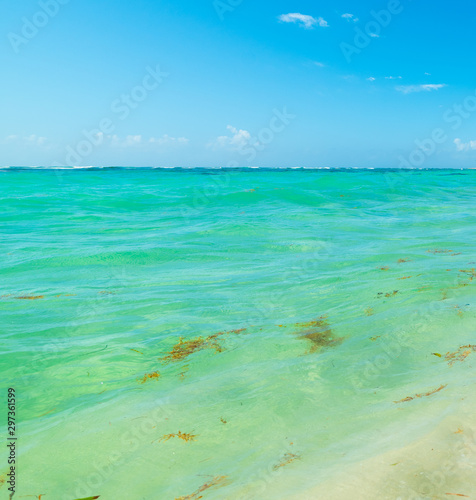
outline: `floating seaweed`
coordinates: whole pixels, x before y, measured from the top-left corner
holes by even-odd
[[[228,484],[227,476],[217,476],[210,481],[206,483],[199,488],[193,493],[189,495],[179,497],[174,500],[197,500],[202,498],[202,495],[200,495],[202,492],[213,487],[220,487],[224,486]]]
[[[398,259],[397,262],[399,264],[409,262],[412,260],[408,259]]]
[[[476,345],[464,345],[466,346],[461,346],[458,350],[452,353],[448,352],[445,356],[445,358],[450,366],[454,364],[457,361],[463,362],[471,353],[476,351]]]
[[[200,337],[190,340],[186,340],[181,337],[178,342],[167,355],[162,358],[162,361],[180,361],[186,358],[195,352],[207,349],[215,349],[217,353],[223,350],[219,343],[216,336]]]
[[[364,310],[366,311],[364,311],[367,316],[372,316],[374,313],[374,309],[371,307],[369,307]]]
[[[165,435],[158,439],[160,441],[167,441],[171,439],[176,437],[186,442],[190,442],[195,440],[196,435],[186,433],[182,433],[180,430],[178,433]]]
[[[15,297],[15,299],[20,300],[35,300],[44,299],[44,295],[35,296],[29,295],[25,295],[27,296],[21,296]]]
[[[463,494],[453,493],[446,493],[444,494],[449,495],[461,497],[470,498],[469,496]]]
[[[202,350],[211,349],[219,353],[224,350],[219,341],[218,338],[232,333],[239,334],[247,329],[243,328],[229,331],[216,333],[207,337],[202,337],[202,336],[189,340],[185,340],[182,336],[178,342],[167,355],[160,359],[164,362],[176,362],[181,361],[194,353]]]
[[[375,341],[382,336],[372,336],[374,337],[370,337],[370,340],[374,342]]]
[[[296,460],[302,458],[298,455],[297,455],[290,453],[286,453],[280,461],[280,462],[273,466],[273,470],[277,471],[276,470],[289,464]]]
[[[189,365],[185,365],[183,371],[179,374],[182,381],[184,379],[189,370]]]
[[[432,355],[436,356],[441,358],[443,356],[439,353],[432,353]]]
[[[476,269],[474,268],[470,269],[464,270],[458,270],[462,273],[464,273],[468,275],[469,277],[469,281],[473,281],[473,280],[476,276]]]
[[[99,496],[93,496],[91,497],[90,497],[79,499],[76,500],[95,500],[101,497]]]
[[[144,353],[135,349],[131,348],[130,350],[138,353],[143,355]]]
[[[461,306],[457,305],[453,307],[458,310],[457,311],[458,316],[463,317],[464,315],[464,311],[459,307]]]
[[[227,424],[227,421],[221,417],[220,420],[223,424]]]
[[[152,372],[152,373],[147,374],[146,373],[142,379],[139,379],[142,384],[146,383],[149,380],[157,380],[161,377],[160,373],[156,372]]]
[[[393,297],[397,295],[399,292],[399,290],[394,290],[394,291],[386,293],[385,292],[381,292],[377,293],[377,298],[381,298],[384,296],[387,298]]]
[[[377,268],[380,270],[384,271],[388,271],[390,268],[388,266],[384,266],[384,267]]]
[[[394,401],[394,403],[399,403],[411,401],[417,398],[427,397],[432,395],[440,391],[446,387],[447,387],[447,383],[434,390],[426,393],[418,394],[412,397],[407,397],[403,399],[398,401]]]
[[[404,280],[412,278],[414,276],[405,276],[403,277],[397,279],[399,280]]]
[[[335,337],[331,328],[327,320],[327,316],[324,315],[317,319],[306,323],[298,323],[294,325],[297,327],[306,327],[307,329],[296,334],[301,338],[304,338],[312,342],[310,353],[311,354],[322,348],[331,347],[341,344],[345,338],[341,337]]]
[[[431,250],[427,250],[427,253],[437,254],[454,253],[454,251],[453,250],[443,249],[435,249]]]

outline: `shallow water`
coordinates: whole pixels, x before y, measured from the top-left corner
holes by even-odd
[[[412,444],[439,428],[446,419],[471,414],[476,354],[475,290],[476,266],[475,171],[184,170],[142,169],[33,170],[0,169],[1,232],[1,378],[17,392],[18,438],[17,497],[43,494],[47,500],[71,500],[100,494],[100,499],[248,499],[325,498],[314,489],[363,461]],[[389,498],[448,498],[444,483],[431,490],[395,472],[400,490]],[[469,428],[463,430],[466,455],[474,457],[474,438]],[[476,495],[475,487],[462,479],[458,494]],[[382,491],[369,490],[366,498],[385,498]],[[8,470],[3,461],[0,475]]]

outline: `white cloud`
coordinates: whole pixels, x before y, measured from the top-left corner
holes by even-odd
[[[425,72],[424,74],[428,76],[431,76],[431,73]]]
[[[1,142],[6,143],[13,143],[25,146],[30,146],[43,147],[47,146],[47,141],[46,137],[38,136],[36,134],[32,134],[28,136],[9,135]]]
[[[315,61],[313,64],[318,67],[325,67],[325,64],[320,62]]]
[[[161,145],[178,144],[188,144],[189,140],[188,138],[182,137],[174,138],[176,137],[170,137],[170,136],[166,134],[160,138],[156,138],[152,137],[149,139],[149,143]]]
[[[142,137],[142,135],[129,135],[124,138],[114,135],[108,136],[110,146],[115,147],[124,148],[155,145],[161,146],[168,145],[182,145],[186,144],[190,141],[184,137],[174,138],[176,137],[171,137],[166,134],[161,137],[151,137],[147,140]]]
[[[430,92],[430,91],[439,90],[447,86],[446,84],[421,84],[423,85],[418,85],[398,86],[397,85],[396,90],[405,94],[406,94],[425,91]]]
[[[367,81],[373,82],[377,79],[374,77],[371,77],[367,78]]]
[[[385,79],[392,80],[398,79],[402,79],[402,76],[386,76]]]
[[[354,16],[354,15],[350,13],[346,13],[341,16],[341,17],[349,21],[358,22],[359,19]]]
[[[456,144],[457,151],[463,151],[476,150],[476,140],[472,141],[470,141],[467,143],[463,143],[461,139],[457,138],[454,140],[455,146]]]
[[[231,132],[231,136],[220,136],[210,143],[207,146],[215,150],[218,149],[230,149],[234,151],[238,151],[250,144],[251,139],[251,135],[248,131],[240,129],[240,130],[228,124],[227,129]]]
[[[369,36],[375,38],[380,38],[380,36],[378,34],[374,33],[369,33]]]
[[[329,27],[328,23],[321,17],[316,18],[312,16],[298,13],[291,13],[287,14],[279,15],[278,19],[282,22],[289,23],[298,23],[307,29],[313,28],[316,25],[323,27]]]

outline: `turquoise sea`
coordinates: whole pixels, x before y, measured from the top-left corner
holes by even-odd
[[[476,372],[476,170],[180,169],[90,168],[82,169],[38,169],[4,168],[0,170],[1,233],[0,290],[0,379],[5,403],[9,387],[16,389],[17,451],[15,499],[68,500],[98,496],[100,500],[339,499],[398,500],[476,498]],[[8,498],[6,447],[0,465],[0,497]],[[7,408],[4,403],[0,431],[5,437]]]

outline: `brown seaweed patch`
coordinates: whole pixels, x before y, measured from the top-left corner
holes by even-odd
[[[283,457],[277,464],[273,466],[273,470],[277,470],[282,467],[286,466],[296,460],[302,458],[298,455],[290,453],[286,453]]]
[[[132,348],[130,348],[130,350],[138,353],[143,355],[144,353],[136,349]]]
[[[20,300],[35,300],[44,299],[44,295],[35,296],[31,295],[27,295],[25,296],[21,296],[15,297],[15,299]]]
[[[224,350],[219,341],[220,337],[231,334],[232,333],[239,334],[247,329],[243,328],[229,331],[216,333],[207,337],[202,337],[202,336],[189,340],[185,340],[182,336],[178,342],[167,355],[160,359],[164,362],[177,362],[185,359],[192,354],[199,351],[209,349],[215,350],[218,353]]]
[[[178,433],[165,435],[158,439],[160,441],[167,441],[173,438],[177,438],[181,439],[186,442],[189,442],[194,441],[197,436],[193,434],[189,433],[182,433],[180,430]]]
[[[307,327],[309,328],[296,334],[300,337],[309,340],[312,344],[310,350],[310,354],[314,353],[322,348],[332,347],[341,344],[345,338],[341,337],[335,337],[335,336],[327,320],[327,316],[324,315],[317,319],[306,323],[298,323],[294,326],[301,327]]]
[[[405,276],[403,277],[397,279],[399,280],[404,280],[412,278],[414,276]]]
[[[153,373],[145,374],[143,378],[139,379],[142,384],[146,383],[149,380],[157,380],[161,377],[160,373],[156,372],[151,372]]]
[[[456,352],[450,353],[451,352],[446,353],[445,358],[450,366],[454,364],[456,361],[463,362],[472,352],[476,352],[476,345],[466,345],[460,347]]]
[[[162,361],[166,362],[171,361],[176,362],[185,359],[192,354],[199,351],[207,349],[214,349],[218,352],[222,352],[223,349],[217,339],[216,333],[215,336],[203,337],[199,337],[191,340],[187,340],[180,338],[178,342],[167,355],[162,358]]]
[[[446,387],[447,387],[447,383],[434,390],[426,393],[418,394],[412,397],[407,397],[403,399],[398,401],[394,401],[394,403],[399,403],[411,401],[417,398],[427,397],[432,395],[440,391]]]
[[[364,311],[367,316],[371,316],[374,315],[374,309],[371,307],[369,307],[364,310],[366,311]]]
[[[189,495],[178,497],[174,500],[198,500],[204,497],[200,494],[208,489],[215,487],[219,487],[226,486],[228,483],[227,476],[217,476],[210,481],[206,483],[199,488],[193,493]]]
[[[454,251],[453,250],[443,249],[433,249],[431,250],[427,250],[427,253],[438,254],[443,254],[454,253]]]
[[[397,262],[399,264],[409,262],[412,260],[410,259],[398,259]]]
[[[381,292],[377,293],[377,298],[381,298],[384,296],[387,298],[393,297],[397,295],[399,292],[399,290],[393,290],[395,291],[384,293],[386,292]]]
[[[476,276],[476,270],[475,268],[471,268],[473,269],[459,270],[459,271],[468,275],[469,276],[469,280],[472,281]]]

